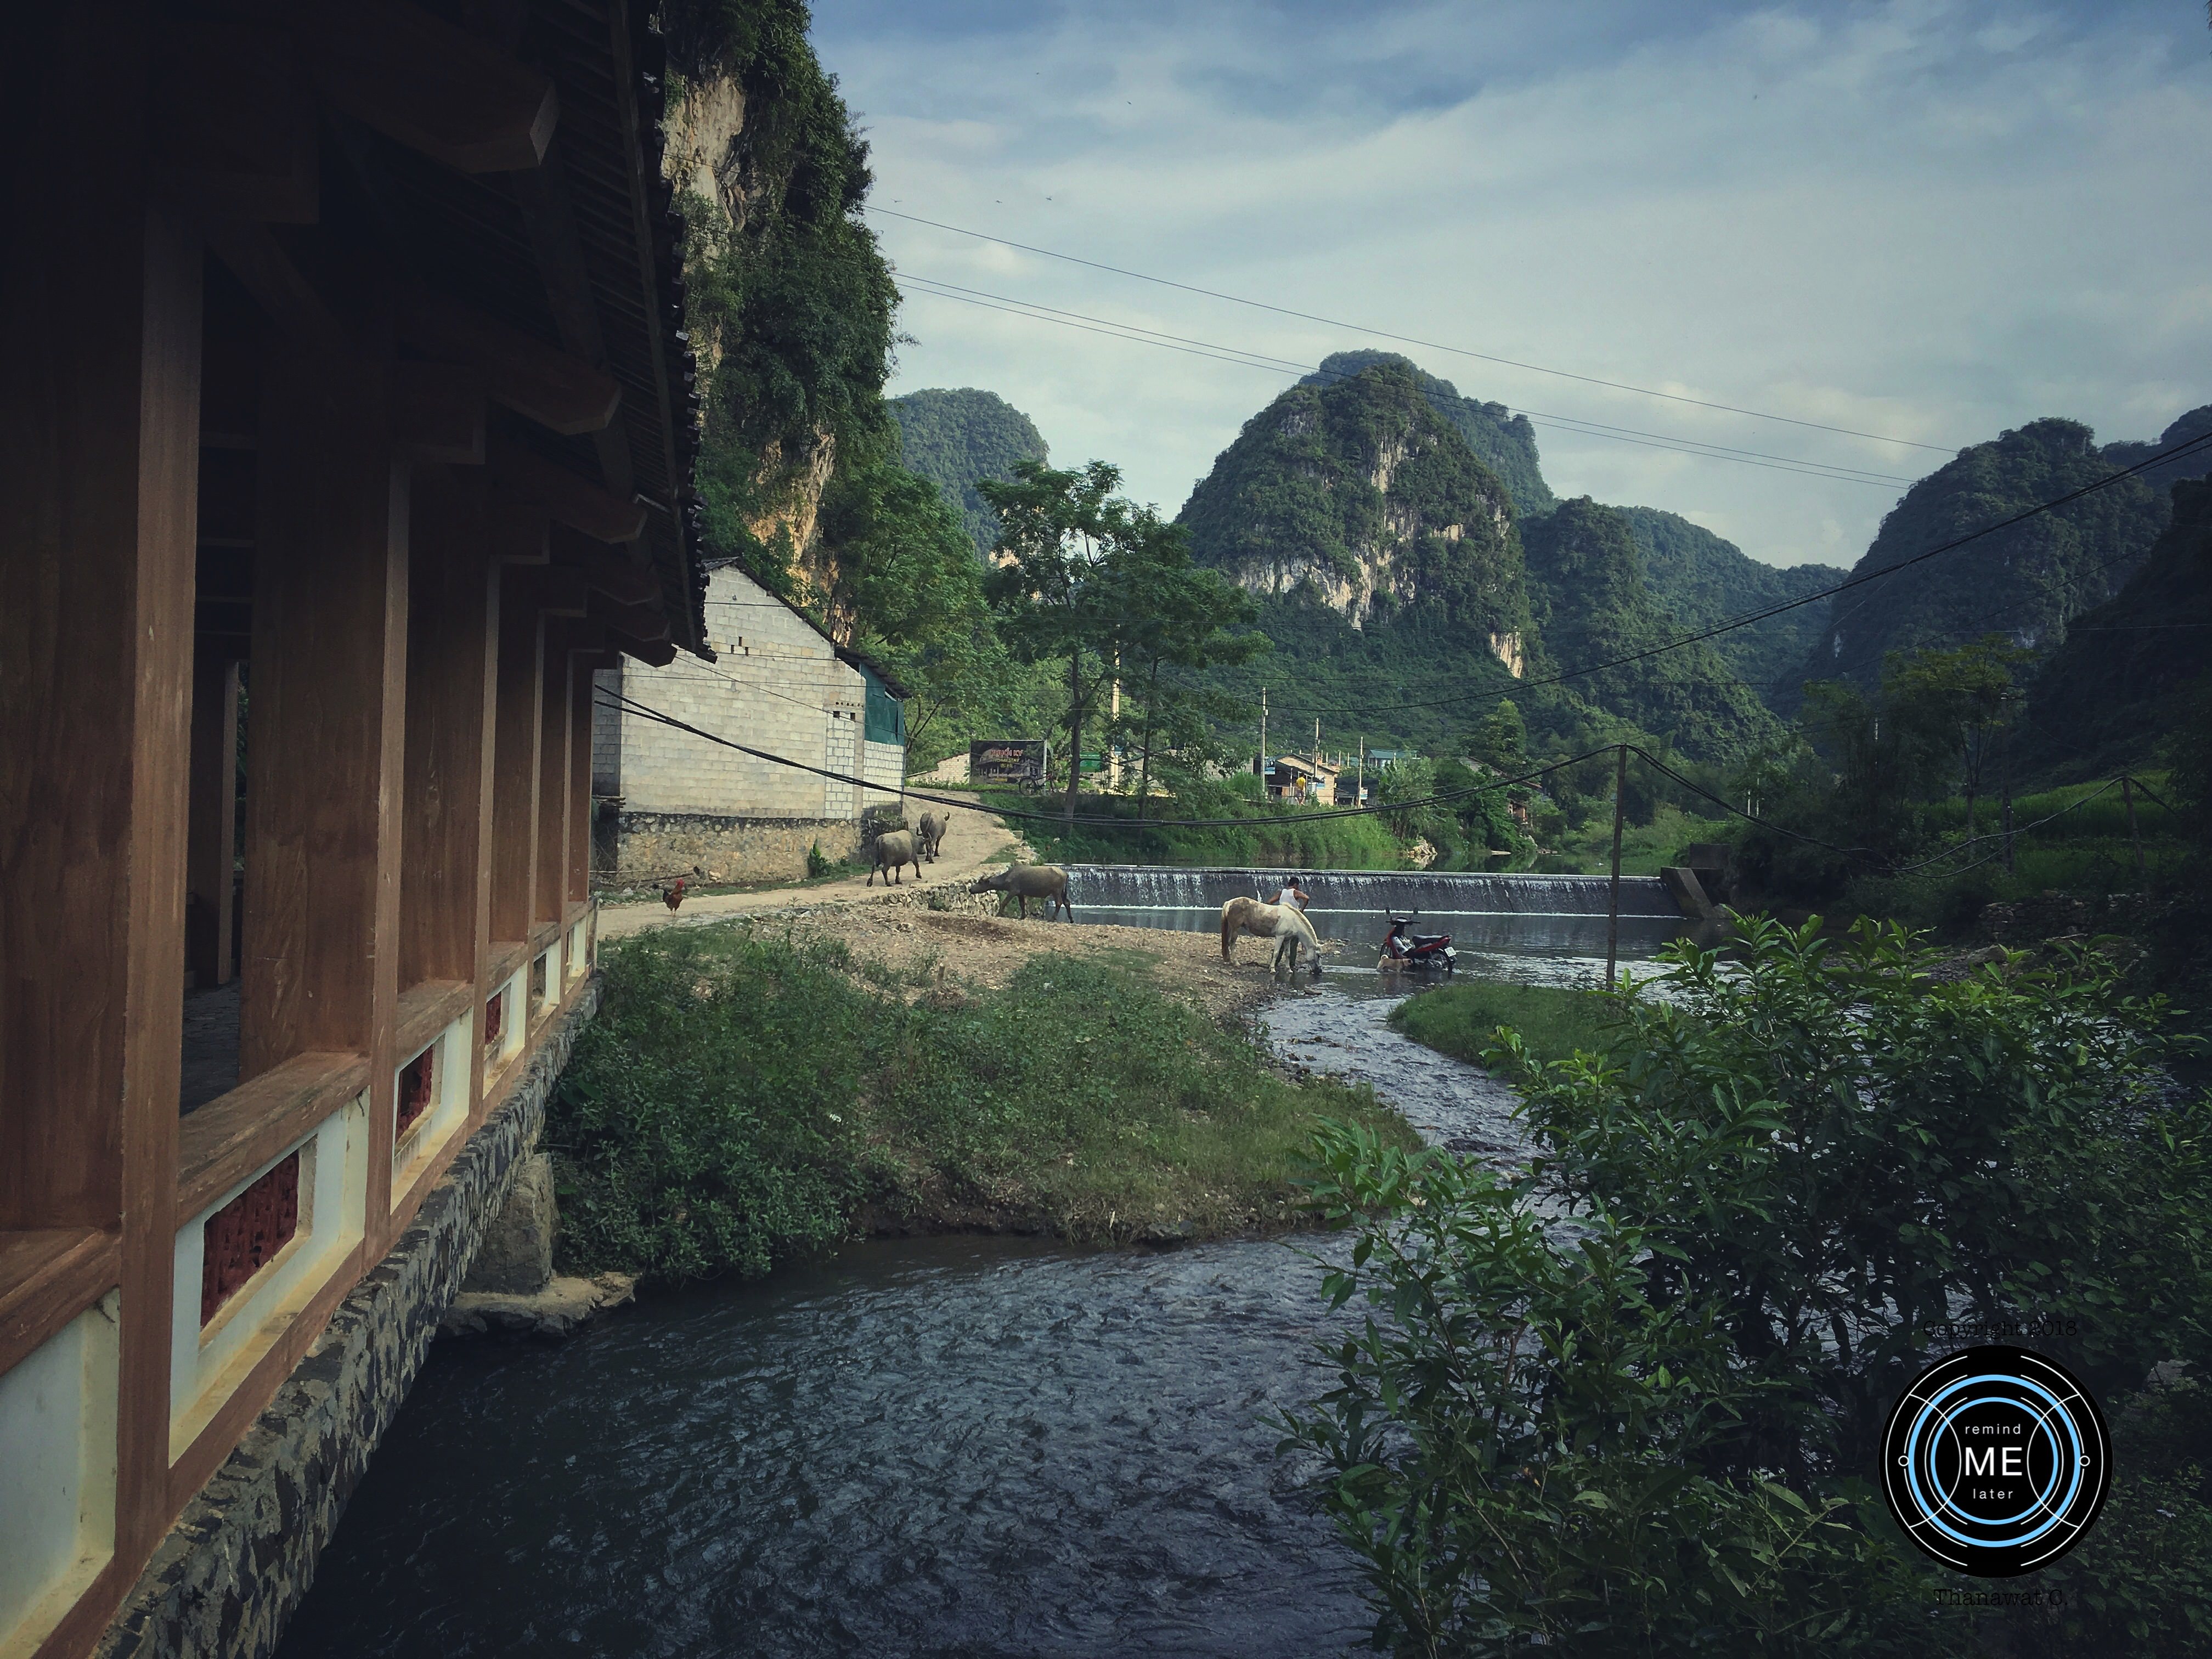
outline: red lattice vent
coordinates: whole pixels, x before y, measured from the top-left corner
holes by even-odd
[[[210,1218],[204,1229],[201,1322],[204,1328],[224,1304],[295,1236],[299,1218],[300,1153],[295,1152],[273,1167]]]
[[[485,1005],[483,1024],[483,1043],[486,1049],[496,1048],[502,1035],[507,998],[503,992],[491,997]]]
[[[434,1059],[436,1049],[435,1044],[426,1049],[400,1072],[398,1081],[395,1141],[404,1137],[432,1104],[434,1079]]]

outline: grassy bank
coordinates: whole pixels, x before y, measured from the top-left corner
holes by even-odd
[[[1200,787],[1185,797],[1150,799],[1139,820],[1137,801],[1131,797],[1085,794],[1078,798],[1078,817],[1115,819],[1115,824],[1080,824],[1064,833],[1054,817],[1036,822],[1010,818],[1045,861],[1089,863],[1245,865],[1354,869],[1405,868],[1402,842],[1380,817],[1328,817],[1316,810],[1260,800],[1226,783]],[[1031,796],[1011,790],[987,790],[981,798],[996,811],[1053,814],[1063,798]],[[1241,823],[1203,829],[1170,828],[1151,821],[1164,818],[1236,818]]]
[[[1005,990],[969,994],[927,967],[902,975],[872,968],[835,945],[799,945],[760,929],[732,925],[643,935],[605,953],[607,992],[551,1103],[547,1135],[559,1168],[565,1264],[580,1272],[614,1267],[669,1279],[766,1273],[778,1260],[845,1238],[869,1215],[919,1225],[1031,1224],[1081,1241],[1195,1237],[1291,1224],[1298,1150],[1323,1116],[1364,1124],[1397,1145],[1415,1144],[1410,1129],[1364,1091],[1281,1078],[1255,1044],[1158,989],[1146,963],[1033,959]]]
[[[1449,1055],[1478,1063],[1501,1024],[1519,1031],[1531,1056],[1541,1062],[1563,1058],[1577,1050],[1599,1051],[1604,1048],[1613,1006],[1600,994],[1568,988],[1468,981],[1446,986],[1407,999],[1391,1012],[1389,1025],[1413,1039]]]

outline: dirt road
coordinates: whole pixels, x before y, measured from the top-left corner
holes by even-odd
[[[870,886],[866,874],[805,887],[769,888],[746,892],[687,896],[678,912],[670,912],[659,898],[602,906],[599,934],[610,940],[658,927],[690,925],[762,912],[894,899],[915,883],[909,868],[901,886],[886,892],[881,878]],[[1029,856],[1018,837],[996,814],[955,810],[937,861],[923,865],[922,884],[934,886],[970,883],[980,872],[1002,866],[1018,853]],[[975,799],[959,791],[933,791],[955,799]],[[909,822],[918,818],[922,807],[915,806],[909,811]]]

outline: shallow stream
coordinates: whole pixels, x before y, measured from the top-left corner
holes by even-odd
[[[1314,1346],[1334,1322],[1318,1297],[1317,1240],[1202,1244],[1168,1253],[1076,1251],[1030,1240],[968,1237],[868,1242],[767,1281],[659,1294],[557,1346],[440,1342],[356,1495],[281,1650],[283,1658],[508,1655],[550,1650],[609,1656],[1326,1656],[1360,1652],[1370,1622],[1350,1557],[1299,1489],[1305,1468],[1278,1455],[1267,1418],[1329,1386]],[[1262,1024],[1280,1054],[1312,1070],[1370,1082],[1432,1141],[1505,1161],[1516,1152],[1510,1092],[1476,1069],[1412,1044],[1382,1023],[1402,992],[1368,969],[1334,966],[1315,989],[1272,1004]],[[1462,970],[1565,982],[1603,966],[1578,957],[1464,957]]]

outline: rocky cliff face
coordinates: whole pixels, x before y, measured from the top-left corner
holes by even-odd
[[[1357,629],[1402,616],[1419,615],[1476,639],[1517,674],[1525,664],[1528,611],[1513,507],[1501,480],[1476,458],[1456,428],[1434,408],[1407,365],[1388,359],[1346,380],[1292,387],[1253,418],[1194,493],[1179,519],[1191,532],[1195,555],[1263,599],[1299,599],[1331,609]]]

